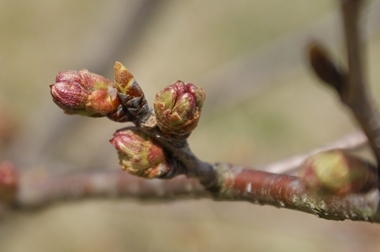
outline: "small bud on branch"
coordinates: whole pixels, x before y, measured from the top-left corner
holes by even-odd
[[[374,187],[377,181],[376,168],[369,163],[357,157],[345,153],[339,150],[331,150],[333,151],[321,152],[311,157],[306,160],[300,173],[300,176],[309,188],[321,193],[329,193],[339,195],[358,193],[363,193]]]
[[[126,67],[119,62],[116,62],[114,66],[114,71],[115,83],[118,91],[118,95],[120,99],[122,104],[123,104],[130,114],[137,118],[139,123],[144,123],[148,118],[151,114],[151,110],[145,98],[144,93],[132,74],[131,74]]]
[[[331,57],[327,51],[319,42],[314,42],[309,45],[308,50],[308,55],[310,63],[313,69],[316,74],[322,81],[331,86],[340,94],[341,94],[343,86],[345,82],[346,77],[346,73],[335,64],[331,58]]]
[[[205,94],[202,88],[196,86],[190,83],[185,83],[181,81],[177,81],[163,89],[160,93],[156,95],[154,103],[154,109],[156,116],[157,123],[161,131],[166,135],[178,140],[187,138],[196,127],[198,123],[205,98]]]
[[[127,128],[116,132],[110,142],[117,150],[119,158],[119,163],[122,169],[133,175],[148,178],[157,178],[164,177],[170,173],[173,169],[173,165],[168,164],[168,160],[162,147],[145,133],[137,128]]]
[[[112,82],[104,77],[87,71],[88,70],[74,71],[70,70],[60,72],[56,77],[56,83],[51,85],[50,86],[50,91],[54,102],[68,114],[75,114],[92,117],[102,117],[117,110],[120,103],[119,99],[117,95],[117,91]]]

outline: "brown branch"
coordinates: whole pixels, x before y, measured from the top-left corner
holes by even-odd
[[[216,168],[221,179],[219,183],[221,187],[219,193],[215,195],[217,199],[224,200],[242,200],[263,205],[270,205],[281,208],[291,209],[313,214],[324,219],[335,220],[343,220],[348,219],[375,222],[380,222],[380,213],[379,204],[380,196],[379,192],[376,188],[365,194],[351,194],[344,196],[318,196],[315,192],[307,190],[303,181],[299,178],[294,176],[278,174],[273,174],[261,171],[250,170],[239,167],[235,167],[225,164],[218,164]]]
[[[43,208],[48,206],[53,203],[64,201],[82,200],[93,198],[132,198],[144,200],[171,200],[185,198],[185,197],[194,199],[200,197],[204,198],[209,196],[208,192],[204,190],[197,180],[193,179],[188,179],[184,176],[179,176],[169,180],[149,180],[132,176],[125,172],[117,170],[116,171],[89,172],[53,177],[48,177],[42,180],[34,180],[29,177],[25,177],[20,180],[19,191],[15,200],[15,207],[19,209],[28,209]]]
[[[363,0],[341,0],[341,5],[343,16],[348,63],[348,70],[347,79],[340,94],[343,103],[344,103],[350,108],[369,140],[369,143],[376,157],[378,165],[380,162],[380,115],[375,105],[371,96],[368,91],[367,82],[364,71],[364,53],[365,53],[363,40],[362,29],[360,21],[360,16],[361,8],[364,2]]]
[[[253,170],[221,163],[213,166],[218,176],[218,191],[211,194],[204,189],[197,180],[181,176],[168,180],[148,180],[132,176],[123,171],[109,171],[74,174],[56,177],[49,177],[41,181],[30,180],[27,176],[21,180],[20,189],[16,197],[14,208],[19,210],[38,209],[47,207],[53,203],[64,201],[82,200],[92,198],[103,198],[107,199],[128,198],[143,200],[165,201],[169,200],[207,198],[211,197],[219,201],[247,201],[255,204],[266,205],[296,210],[306,213],[310,213],[329,220],[342,220],[347,219],[376,222],[380,222],[380,216],[379,203],[380,195],[378,190],[372,190],[365,194],[352,194],[344,196],[320,196],[306,189],[304,184],[300,178],[293,176]]]
[[[181,147],[177,147],[167,140],[162,137],[159,133],[156,132],[150,135],[161,143],[163,147],[164,147],[184,166],[186,171],[186,175],[189,177],[197,178],[203,186],[208,189],[213,190],[217,183],[217,175],[214,170],[212,165],[206,162],[204,162],[197,158],[196,156],[190,149],[187,141],[182,142]]]

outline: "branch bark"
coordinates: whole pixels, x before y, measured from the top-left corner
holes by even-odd
[[[87,172],[77,173],[54,177],[48,177],[42,180],[36,180],[27,175],[20,179],[19,190],[13,205],[18,210],[40,209],[48,206],[54,203],[65,201],[72,201],[96,198],[128,198],[144,200],[165,201],[186,198],[190,198],[195,199],[200,197],[205,198],[209,197],[209,193],[203,188],[197,180],[193,179],[189,179],[184,176],[179,176],[169,180],[158,180],[160,179],[149,180],[133,176],[123,171],[115,170],[110,171]]]
[[[299,178],[294,176],[279,174],[273,174],[261,171],[248,170],[240,167],[236,167],[226,164],[217,164],[216,167],[220,175],[220,190],[216,197],[217,199],[226,200],[243,200],[262,205],[271,205],[280,208],[284,208],[291,209],[313,214],[321,218],[332,220],[343,220],[348,219],[375,222],[380,222],[380,217],[379,202],[380,196],[379,192],[376,188],[365,194],[351,194],[344,196],[329,195],[323,196],[319,195],[311,190],[307,190],[303,181]]]
[[[96,198],[129,198],[147,201],[163,201],[185,199],[213,198],[218,201],[247,201],[254,204],[271,205],[280,208],[286,208],[312,214],[328,220],[343,220],[347,219],[380,223],[380,212],[379,205],[380,195],[378,190],[374,189],[364,194],[352,194],[344,196],[321,196],[311,191],[307,190],[302,180],[295,176],[276,174],[248,169],[223,163],[212,165],[218,175],[218,191],[210,193],[195,179],[188,178],[181,176],[168,180],[149,180],[132,176],[122,171],[89,172],[56,177],[49,177],[41,182],[24,178],[22,182],[13,207],[21,211],[44,208],[54,203],[65,201],[72,201]]]

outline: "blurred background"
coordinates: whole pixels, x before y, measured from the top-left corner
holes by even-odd
[[[11,160],[25,172],[61,174],[88,169],[119,169],[116,154],[108,141],[115,130],[124,126],[107,120],[64,115],[51,99],[48,86],[53,83],[58,71],[87,69],[113,79],[113,63],[120,60],[132,73],[144,90],[149,103],[160,89],[178,79],[198,85],[205,89],[207,96],[201,121],[189,140],[193,151],[206,161],[225,161],[251,167],[260,167],[333,141],[355,130],[357,126],[346,109],[340,104],[334,92],[321,84],[308,69],[304,54],[306,45],[315,38],[327,44],[338,60],[343,60],[344,52],[337,1],[325,0],[274,0],[208,1],[194,0],[183,1],[167,0],[104,0],[92,1],[2,0],[0,6],[0,128],[4,134],[0,137],[0,160]],[[8,252],[33,251],[309,251],[380,251],[380,226],[350,221],[340,222],[326,221],[311,215],[270,207],[234,202],[214,202],[210,200],[192,200],[167,203],[147,203],[123,199],[119,200],[96,200],[59,204],[40,211],[8,215],[0,220],[0,251]],[[370,83],[377,84],[380,80],[380,0],[369,1],[365,12],[368,38],[368,67]],[[371,85],[378,103],[380,98],[380,85]]]

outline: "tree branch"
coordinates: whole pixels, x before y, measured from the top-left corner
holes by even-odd
[[[327,196],[321,196],[311,190],[307,190],[304,183],[300,178],[293,176],[278,174],[273,174],[265,172],[244,169],[224,164],[218,164],[216,167],[220,175],[221,180],[220,182],[221,188],[216,197],[223,200],[243,200],[262,205],[266,204],[281,208],[291,209],[313,214],[321,218],[332,220],[342,220],[349,219],[376,222],[380,222],[380,216],[379,203],[380,195],[376,188],[365,194],[351,194],[344,196],[337,196],[333,195]]]
[[[363,59],[365,54],[364,46],[363,31],[360,21],[360,16],[361,8],[364,2],[363,0],[341,0],[341,4],[345,34],[345,38],[347,50],[348,66],[348,70],[346,82],[343,86],[342,92],[340,94],[343,103],[344,103],[350,108],[369,140],[369,143],[376,157],[378,165],[380,164],[380,115],[368,90],[366,76],[364,72],[364,63]]]
[[[255,204],[270,205],[281,208],[291,209],[313,214],[319,217],[331,220],[342,220],[346,219],[376,222],[380,223],[380,214],[379,203],[380,195],[377,189],[372,190],[365,194],[352,194],[344,196],[321,196],[306,189],[305,185],[300,178],[288,175],[276,174],[248,169],[223,163],[212,165],[218,175],[218,191],[211,194],[195,179],[189,179],[184,176],[179,176],[169,180],[149,180],[132,176],[122,171],[89,172],[56,177],[51,177],[41,181],[34,181],[27,178],[23,178],[14,205],[15,209],[21,210],[38,209],[46,207],[56,202],[81,200],[93,198],[130,198],[144,200],[165,201],[170,200],[208,198],[212,197],[219,201],[247,201]]]
[[[43,208],[57,202],[89,199],[94,198],[132,198],[144,200],[165,200],[163,201],[185,198],[207,198],[209,194],[200,184],[196,179],[188,179],[184,176],[179,176],[169,180],[158,180],[160,179],[149,180],[133,176],[123,171],[111,171],[87,172],[54,177],[48,177],[43,180],[35,180],[25,176],[20,181],[19,190],[13,205],[20,210]]]

